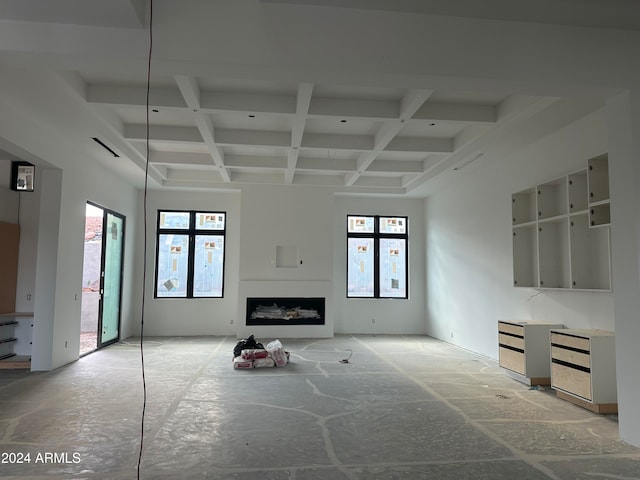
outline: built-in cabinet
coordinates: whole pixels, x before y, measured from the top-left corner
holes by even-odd
[[[546,322],[524,321],[508,321],[504,320],[498,322],[499,352],[499,364],[513,378],[528,385],[550,385],[550,330],[557,328],[563,328],[562,324]]]
[[[17,285],[19,243],[20,230],[19,225],[4,222],[0,222],[0,369],[17,368],[30,368],[31,338],[33,313],[16,313],[15,309]]]
[[[562,329],[560,330],[551,330],[551,385],[559,397],[597,413],[617,413],[616,367],[614,333],[609,331],[582,329]]]
[[[514,286],[547,289],[600,290],[611,291],[610,242],[609,228],[610,223],[609,204],[608,156],[604,154],[589,160],[586,168],[513,194],[512,203],[513,270]]]
[[[0,314],[0,369],[31,369],[31,358],[30,354],[31,350],[32,338],[31,333],[33,325],[33,313],[29,312],[13,312]]]

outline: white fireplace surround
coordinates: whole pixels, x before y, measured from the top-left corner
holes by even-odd
[[[334,336],[333,303],[333,287],[331,281],[307,281],[303,280],[291,281],[249,280],[239,282],[237,325],[236,333],[238,338],[245,338],[253,333],[257,341],[287,338],[329,338]],[[246,314],[247,298],[256,297],[325,297],[325,325],[280,325],[246,326]]]

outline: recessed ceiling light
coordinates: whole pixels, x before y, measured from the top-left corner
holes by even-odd
[[[250,117],[248,118],[255,118],[255,116],[256,115],[252,114],[247,115]]]
[[[341,123],[345,123],[348,121],[345,119],[340,120]]]

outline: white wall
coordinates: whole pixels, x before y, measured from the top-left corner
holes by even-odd
[[[425,334],[424,307],[424,201],[416,199],[374,198],[335,196],[331,189],[310,187],[247,185],[240,192],[149,192],[148,203],[147,283],[144,331],[146,335],[235,335],[241,338],[251,333],[260,338],[327,337],[337,333],[374,333]],[[226,210],[228,223],[224,299],[153,299],[156,217],[158,209],[202,209]],[[346,299],[346,215],[355,213],[410,216],[410,299],[401,300]],[[326,321],[324,326],[276,326],[253,328],[244,326],[246,296],[325,296],[327,300]],[[280,268],[275,265],[277,245],[297,247],[301,263],[294,268]]]
[[[569,327],[614,330],[613,294],[609,292],[538,291],[534,289],[513,287],[511,220],[511,194],[586,167],[587,159],[607,151],[607,128],[605,110],[600,110],[531,144],[496,157],[486,155],[454,175],[449,183],[425,201],[427,287],[427,334],[497,359],[497,321],[501,319],[524,320],[547,320],[562,323]]]
[[[335,333],[406,334],[425,334],[424,261],[424,206],[422,200],[393,198],[337,196],[334,201],[333,224],[334,266]],[[346,218],[348,214],[377,215],[405,215],[409,217],[409,299],[346,299],[346,265],[347,251]]]
[[[225,335],[246,336],[244,309],[240,305],[247,300],[239,296],[239,291],[264,292],[264,296],[313,296],[317,294],[313,286],[332,282],[332,213],[333,199],[331,190],[313,188],[306,190],[293,186],[273,187],[252,185],[244,187],[242,192],[169,192],[149,191],[147,203],[147,272],[144,335]],[[225,267],[224,299],[193,299],[153,298],[155,267],[156,214],[159,209],[204,209],[227,211],[227,230]],[[275,326],[259,332],[260,337],[332,336],[332,321],[320,330],[317,326],[291,328]],[[298,247],[301,263],[295,268],[278,268],[275,264],[277,245]],[[289,282],[296,282],[296,295],[290,294],[291,290]],[[278,285],[285,289],[278,294],[274,289]],[[307,294],[299,289],[308,283]]]
[[[240,256],[240,192],[197,192],[175,191],[163,192],[150,190],[147,199],[147,239],[144,332],[145,336],[235,335],[235,326],[230,322],[236,319],[238,275]],[[154,298],[156,240],[157,210],[172,209],[225,211],[227,215],[224,291],[224,298],[177,299],[173,298]],[[139,254],[137,258],[142,259],[142,239],[144,234],[141,220],[138,230],[139,240],[138,244]],[[139,326],[140,313],[138,310],[134,334],[139,334]],[[139,199],[141,209],[143,204],[143,197],[141,193]],[[143,268],[140,260],[138,268]]]
[[[93,119],[89,117],[85,124],[87,131],[76,131],[75,137],[64,136],[57,130],[66,115],[77,115],[80,101],[75,92],[58,89],[61,80],[52,72],[41,72],[33,76],[29,71],[4,69],[0,81],[0,132],[3,149],[11,149],[13,154],[36,165],[36,183],[41,190],[28,197],[21,193],[20,222],[25,224],[25,240],[21,240],[17,307],[34,311],[32,370],[48,370],[78,359],[81,313],[81,300],[85,205],[89,200],[125,215],[128,227],[137,223],[137,196],[136,189],[106,169],[91,156],[94,152],[90,136]],[[134,283],[134,249],[135,229],[127,228],[123,282],[122,327],[124,337],[130,330],[133,300],[137,287]],[[32,293],[32,300],[26,301],[26,293]],[[15,84],[27,88],[15,89]]]
[[[20,197],[20,193],[10,190],[11,161],[0,158],[0,221],[10,223],[18,223],[18,214]]]
[[[620,434],[623,439],[640,447],[640,415],[638,415],[638,405],[640,401],[640,385],[638,381],[638,365],[640,357],[638,346],[640,335],[640,280],[639,276],[640,250],[640,96],[626,93],[613,97],[609,103],[609,166],[611,179],[613,271],[613,286],[615,298],[616,360],[618,387]]]
[[[332,223],[333,193],[330,189],[322,188],[289,186],[277,187],[254,185],[242,189],[242,213],[240,275],[241,280],[322,280],[327,281],[332,279]],[[297,247],[301,263],[295,268],[277,268],[275,264],[277,245]]]
[[[333,265],[332,221],[333,193],[331,189],[319,187],[301,188],[293,185],[279,187],[252,185],[243,188],[242,197],[240,280],[240,293],[238,299],[238,336],[245,336],[250,333],[256,334],[256,338],[333,337],[333,321],[334,311],[332,297]],[[246,297],[325,297],[325,325],[306,325],[245,327]],[[295,248],[298,254],[298,261],[295,267],[277,266],[277,246]]]

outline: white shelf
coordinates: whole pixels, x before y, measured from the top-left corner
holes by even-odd
[[[535,222],[537,217],[536,204],[536,191],[533,187],[524,191],[516,193],[512,195],[512,221],[513,225],[520,225]]]
[[[571,284],[570,273],[570,261],[568,219],[565,217],[551,222],[543,223],[539,223],[538,228],[539,264],[539,286],[543,288],[569,288]]]
[[[593,229],[589,227],[587,214],[572,216],[570,221],[571,261],[571,268],[572,288],[581,289],[611,290],[611,273],[610,262],[608,261],[610,248],[610,233],[608,228]]]
[[[526,226],[518,227],[513,227],[513,270],[514,286],[521,287],[537,287],[539,283],[538,258],[537,235],[537,224],[533,223]]]
[[[588,182],[589,196],[588,200],[589,210],[589,225],[592,227],[606,226],[610,224],[610,197],[608,171],[608,155],[604,154],[588,160]]]
[[[589,160],[586,168],[521,191],[512,195],[513,276],[514,286],[547,289],[591,291],[611,291],[610,244],[609,235],[610,215],[608,176],[608,156],[604,154]]]
[[[568,212],[567,189],[567,178],[563,177],[537,186],[537,203],[538,219],[542,220],[566,214]]]
[[[568,175],[568,191],[569,213],[575,213],[585,211],[588,209],[588,198],[587,173],[587,169]]]

